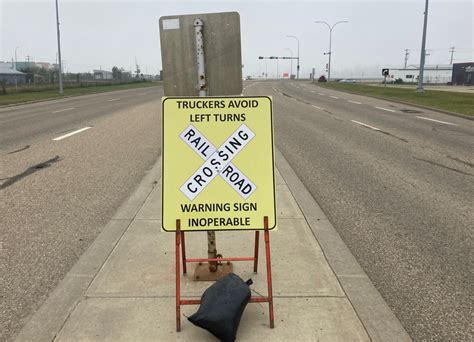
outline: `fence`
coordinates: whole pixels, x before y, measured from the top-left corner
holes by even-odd
[[[74,80],[68,79],[63,81],[63,89],[71,88],[75,88],[95,86],[110,86],[115,85],[137,83],[141,83],[145,81],[141,79],[117,80]],[[35,83],[9,84],[5,84],[5,90],[6,94],[20,93],[25,92],[39,92],[58,89],[58,82],[52,83],[43,82],[41,83],[37,82]],[[5,93],[0,90],[0,95]]]

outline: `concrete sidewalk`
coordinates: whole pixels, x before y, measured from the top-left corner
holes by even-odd
[[[175,340],[192,341],[214,341],[214,337],[206,331],[194,326],[182,316],[182,332],[175,332],[175,301],[174,234],[160,231],[161,208],[160,163],[159,161],[142,182],[135,193],[126,201],[96,240],[23,329],[17,337],[17,341],[62,341],[81,340],[140,341],[144,340],[163,341]],[[409,337],[364,273],[325,216],[281,154],[276,152],[278,171],[276,175],[278,230],[270,233],[272,259],[275,314],[275,329],[269,329],[268,304],[249,304],[244,312],[236,339],[252,341],[410,341]],[[251,256],[253,252],[253,232],[217,232],[217,250],[225,256]],[[252,262],[234,262],[234,272],[244,279],[252,278],[254,283],[251,287],[253,295],[266,294],[266,279],[263,242],[260,246],[259,274],[252,274]],[[187,257],[207,257],[206,234],[202,232],[187,233]],[[182,291],[185,296],[199,296],[212,283],[191,281],[193,265],[189,264],[188,276],[182,276]],[[198,306],[182,306],[182,312],[186,317],[196,311]]]

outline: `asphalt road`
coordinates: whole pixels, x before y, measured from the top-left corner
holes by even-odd
[[[381,100],[329,90],[304,82],[281,81],[277,82],[254,82],[247,85],[244,93],[251,95],[272,95],[274,99],[275,143],[331,221],[384,298],[410,334],[417,341],[473,341],[473,295],[474,159],[474,122],[464,119]]]
[[[1,204],[0,227],[0,341],[10,340],[28,318],[41,304],[99,233],[101,228],[108,222],[115,211],[139,183],[161,154],[160,132],[162,87],[104,93],[4,108],[0,108],[0,191]]]
[[[465,341],[472,340],[473,253],[472,246],[474,215],[472,196],[474,188],[474,123],[463,119],[380,100],[323,89],[304,82],[246,82],[244,94],[253,95],[272,95],[274,99],[275,143],[323,209],[394,312],[415,340]],[[0,234],[0,314],[0,340],[10,340],[32,312],[36,309],[94,239],[122,201],[128,196],[160,155],[160,99],[163,88],[148,88],[79,97],[0,109],[0,193],[1,199]]]

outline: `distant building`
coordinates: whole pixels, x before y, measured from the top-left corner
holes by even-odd
[[[51,67],[51,63],[47,62],[35,62],[35,64],[38,68],[42,68],[46,70],[49,70]]]
[[[25,61],[17,61],[16,64],[16,69],[19,70],[23,70],[28,69],[35,66],[35,63],[30,61],[31,62]]]
[[[16,70],[12,67],[12,63],[6,63],[0,62],[0,82],[4,82],[7,84],[21,84],[26,82],[26,74],[23,73]]]
[[[113,74],[111,71],[101,70],[93,70],[94,78],[96,80],[112,80],[113,78]]]
[[[445,84],[452,81],[452,75],[453,65],[425,65],[424,70],[424,78],[423,83],[441,84]],[[390,69],[390,74],[386,81],[392,82],[398,79],[402,79],[404,83],[417,83],[419,76],[419,66],[414,65],[410,65],[405,68],[395,69]]]
[[[466,63],[455,63],[453,64],[452,75],[452,84],[461,85],[474,85],[474,62],[470,62]]]

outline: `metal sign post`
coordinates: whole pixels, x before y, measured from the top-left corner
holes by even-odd
[[[388,75],[389,77],[390,72],[388,68],[384,68],[383,70],[382,68],[382,74],[384,77],[384,87],[386,87],[386,80]]]
[[[205,66],[205,56],[203,34],[203,29],[204,23],[202,19],[195,19],[194,22],[195,33],[196,43],[196,60],[197,64],[198,80],[199,96],[203,97],[207,96],[207,88]],[[207,231],[208,258],[213,259],[217,258],[216,240],[215,231]],[[213,273],[217,271],[218,267],[217,261],[209,261],[208,266],[209,272]],[[202,276],[198,279],[204,278]]]

